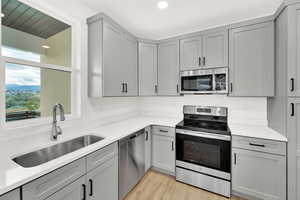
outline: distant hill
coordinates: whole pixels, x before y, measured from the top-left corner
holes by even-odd
[[[36,85],[22,85],[12,84],[8,84],[7,83],[6,88],[7,91],[22,92],[26,91],[27,92],[40,92],[40,86]]]

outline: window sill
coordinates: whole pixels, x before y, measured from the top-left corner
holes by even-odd
[[[43,118],[28,119],[17,121],[3,122],[3,126],[2,126],[4,130],[12,130],[16,129],[29,128],[33,127],[50,125],[52,124],[53,118],[51,117],[45,117]],[[69,114],[71,115],[66,115],[66,121],[72,121],[70,120],[80,119],[78,118],[80,117]]]

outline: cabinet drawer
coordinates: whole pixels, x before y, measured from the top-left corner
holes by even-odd
[[[37,179],[23,186],[23,200],[41,200],[46,198],[53,194],[67,185],[68,185],[73,182],[80,177],[85,174],[86,170],[85,166],[85,159],[83,158],[79,160],[78,160],[67,165]]]
[[[239,136],[233,136],[232,139],[232,145],[233,147],[245,149],[257,151],[269,153],[281,155],[286,155],[286,143],[284,142],[270,140],[266,140],[262,139],[245,137]]]
[[[20,188],[16,189],[5,194],[0,196],[0,200],[20,200],[20,189],[18,189]]]
[[[116,142],[114,143],[109,145],[87,156],[87,171],[89,171],[95,168],[100,165],[109,160],[118,154],[118,143]]]
[[[173,137],[175,137],[175,128],[163,126],[153,126],[152,129],[152,133],[158,135]]]

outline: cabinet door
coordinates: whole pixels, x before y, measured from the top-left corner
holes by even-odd
[[[19,200],[21,199],[20,196],[21,198],[20,193],[20,189],[16,189],[14,190],[9,192],[1,196],[0,195],[0,200]]]
[[[274,96],[274,22],[267,22],[243,27],[230,30],[229,37],[229,63],[231,91],[230,96]]]
[[[228,66],[228,30],[220,32],[215,33],[207,34],[203,36],[203,65],[206,67],[224,67]]]
[[[99,200],[101,199],[106,200],[118,200],[118,158],[117,156],[112,159],[106,162],[95,169],[88,173],[86,178],[87,188],[87,193],[88,199],[94,200],[92,199]]]
[[[151,155],[151,151],[152,137],[151,128],[150,126],[145,128],[145,172],[146,172],[151,168],[152,162]]]
[[[179,87],[178,83],[179,77],[179,41],[176,40],[171,42],[159,44],[158,49],[158,95],[165,96],[175,96],[179,95]]]
[[[139,43],[139,96],[153,96],[157,94],[157,46],[156,44],[144,43]]]
[[[288,134],[287,136],[289,140],[288,145],[288,198],[289,200],[293,200],[300,199],[300,192],[299,188],[300,180],[300,136],[299,138],[300,130],[300,99],[298,98],[296,99],[289,99],[288,120],[287,124]]]
[[[117,28],[105,22],[103,24],[103,96],[107,97],[116,96],[124,96],[125,94],[123,86],[124,80],[123,78],[125,69],[124,63],[122,61],[122,54],[125,52],[122,52],[122,34]]]
[[[80,200],[85,199],[85,181],[84,177],[81,177],[81,178],[62,189],[51,196],[45,199],[46,200]]]
[[[175,171],[175,143],[174,138],[154,134],[152,137],[153,144],[152,149],[152,163],[154,167],[174,173]]]
[[[137,96],[138,92],[138,84],[137,63],[137,48],[138,48],[137,44],[137,40],[134,39],[129,36],[124,35],[122,39],[122,51],[121,62],[121,66],[118,72],[115,72],[123,76],[124,83],[126,84],[125,87],[125,96]]]
[[[181,70],[188,70],[199,69],[199,67],[203,66],[202,53],[202,37],[192,37],[194,38],[189,38],[181,40],[180,43],[180,60]]]
[[[288,30],[289,33],[288,38],[288,47],[289,45],[287,57],[288,55],[287,63],[288,61],[288,95],[291,97],[296,97],[294,96],[300,97],[300,50],[299,52],[300,44],[300,7],[299,3],[289,7],[288,12],[288,25],[289,23]]]
[[[240,149],[232,148],[232,188],[234,193],[242,194],[248,196],[255,198],[267,200],[286,200],[286,157],[284,156],[264,153]]]

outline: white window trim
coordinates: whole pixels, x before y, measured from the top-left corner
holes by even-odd
[[[81,102],[79,98],[81,94],[80,77],[81,72],[80,67],[80,62],[78,62],[77,56],[80,52],[77,47],[78,43],[77,41],[81,36],[76,34],[80,29],[80,22],[76,21],[71,21],[66,18],[62,17],[58,12],[45,9],[43,5],[39,3],[25,0],[21,0],[19,1],[27,4],[40,11],[66,23],[71,26],[71,36],[72,40],[71,45],[72,45],[71,54],[71,67],[64,67],[56,65],[49,64],[45,64],[13,58],[0,56],[1,61],[0,74],[0,118],[1,116],[0,124],[3,129],[11,130],[14,129],[25,128],[44,125],[49,125],[52,121],[52,117],[44,117],[32,119],[27,119],[18,121],[14,121],[6,122],[6,116],[5,93],[5,64],[6,62],[26,65],[58,70],[63,71],[71,72],[71,114],[66,115],[66,120],[70,120],[77,119],[81,117],[81,113],[80,104]],[[2,47],[2,42],[0,37],[1,44],[0,42],[0,47]],[[0,36],[2,35],[0,30]]]

